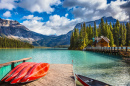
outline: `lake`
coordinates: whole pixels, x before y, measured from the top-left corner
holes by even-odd
[[[18,60],[23,58],[32,57],[32,60],[35,62],[45,62],[57,64],[72,64],[72,59],[73,61],[73,67],[74,73],[84,75],[89,77],[95,79],[105,82],[114,86],[130,86],[130,65],[126,64],[127,63],[122,62],[122,60],[120,56],[115,56],[99,53],[90,52],[86,51],[78,51],[63,49],[45,49],[36,48],[32,49],[0,49],[0,63],[3,63],[15,60]],[[80,85],[78,82],[76,83]]]

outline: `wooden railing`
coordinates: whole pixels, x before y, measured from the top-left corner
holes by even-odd
[[[118,54],[123,56],[124,57],[129,57],[130,55],[130,47],[86,47],[85,50],[90,51],[98,52],[109,53],[116,54],[117,55]]]

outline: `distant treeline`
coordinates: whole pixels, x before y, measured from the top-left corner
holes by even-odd
[[[99,25],[99,27],[96,26],[96,22],[94,22],[94,27],[93,27],[90,25],[86,27],[85,22],[82,26],[81,24],[81,28],[80,32],[78,28],[75,28],[73,32],[72,33],[70,41],[70,45],[69,49],[79,49],[79,50],[83,49],[89,45],[90,46],[92,46],[93,40],[94,37],[98,37],[103,36],[108,38],[109,40],[110,38],[110,46],[130,46],[130,23],[125,24],[127,25],[123,24],[119,24],[121,23],[117,20],[115,24],[112,25],[111,23],[109,24],[108,25],[107,20],[105,23],[102,17],[101,22]]]
[[[4,38],[0,37],[0,48],[34,48],[34,46],[28,43],[19,41],[19,40],[10,39],[8,38]]]
[[[71,45],[57,45],[59,46],[55,46],[54,48],[67,48]]]

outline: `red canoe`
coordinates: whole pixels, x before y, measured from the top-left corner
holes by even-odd
[[[35,64],[36,66],[36,63],[32,63],[30,64],[21,70],[14,79],[12,79],[10,83],[13,84],[21,82],[20,81],[27,73]]]
[[[28,62],[23,62],[25,63],[22,63],[18,65],[14,68],[12,68],[14,69],[10,71],[1,81],[4,81],[6,79],[12,74],[21,66],[27,63]]]
[[[112,86],[110,85],[105,83],[97,80],[93,79],[80,75],[75,74],[76,77],[78,81],[79,81],[85,86]]]
[[[11,81],[23,68],[32,63],[30,62],[25,62],[24,65],[23,65],[18,68],[17,69],[17,70],[12,73],[5,81],[6,82]]]
[[[23,83],[32,81],[40,78],[46,75],[49,69],[50,65],[49,63],[37,63],[37,64],[33,66],[34,67],[29,70],[29,71],[20,82]]]

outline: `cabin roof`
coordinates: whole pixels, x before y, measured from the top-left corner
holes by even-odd
[[[96,43],[100,42],[101,39],[104,39],[108,44],[110,40],[106,37],[102,36],[100,37],[96,37],[94,38]]]

